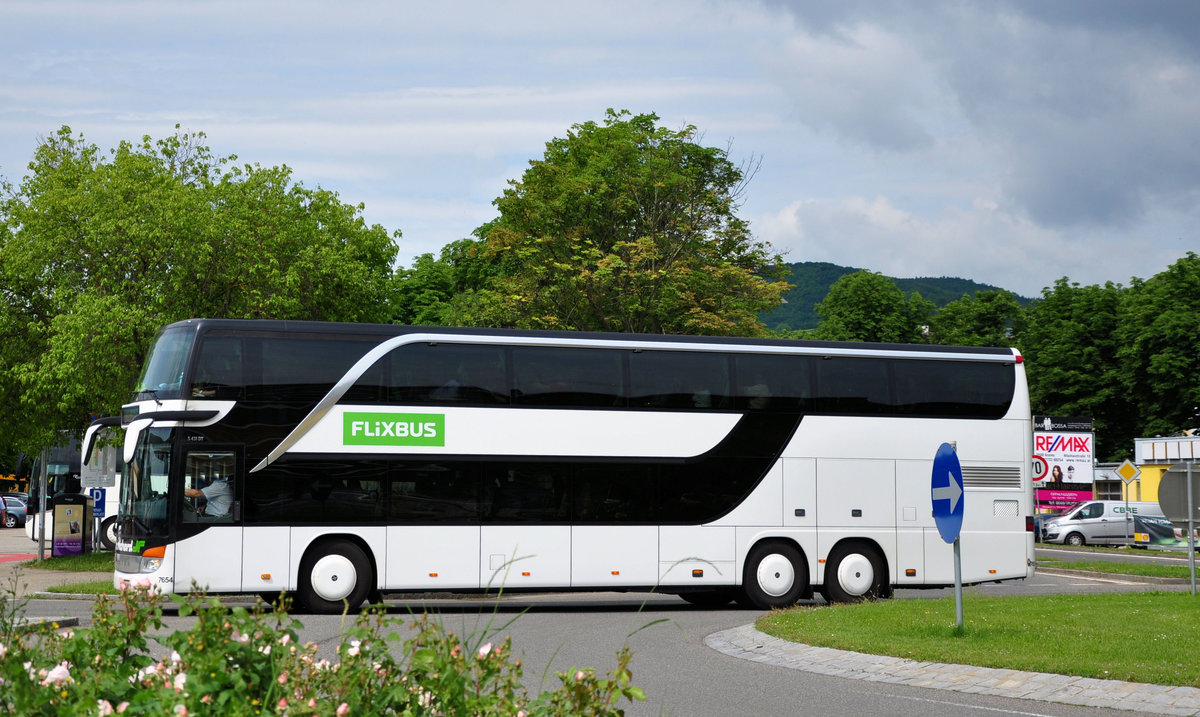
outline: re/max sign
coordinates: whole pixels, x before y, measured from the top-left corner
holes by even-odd
[[[1091,451],[1090,442],[1092,436],[1080,435],[1042,434],[1035,434],[1035,451],[1041,453],[1051,453],[1057,451],[1079,453],[1087,453]]]
[[[445,446],[445,414],[374,413],[348,412],[343,415],[343,444],[369,446]]]

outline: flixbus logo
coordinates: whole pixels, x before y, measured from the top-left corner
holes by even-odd
[[[388,446],[445,446],[445,416],[440,414],[377,413],[348,412],[344,414],[343,433],[343,445]]]

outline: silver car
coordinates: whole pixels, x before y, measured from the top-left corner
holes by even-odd
[[[11,528],[23,526],[25,523],[27,515],[27,506],[23,501],[15,497],[0,497],[4,504],[4,515],[3,524],[5,528]]]

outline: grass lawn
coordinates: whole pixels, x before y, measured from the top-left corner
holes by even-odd
[[[1200,606],[1200,598],[1187,593],[1155,593],[997,597],[970,596],[964,595],[964,627],[960,632],[955,625],[955,602],[952,597],[938,600],[890,600],[849,605],[805,607],[773,612],[758,620],[757,627],[766,634],[801,643],[918,660],[964,664],[1170,685],[1200,686]]]
[[[1100,561],[1072,561],[1053,559],[1039,558],[1037,562],[1039,568],[1050,568],[1075,570],[1147,577],[1174,578],[1186,579],[1190,577],[1190,571],[1188,565],[1158,565],[1147,563]],[[1197,571],[1200,572],[1200,564]]]
[[[41,560],[36,559],[23,562],[22,566],[30,569],[49,570],[71,572],[112,572],[114,568],[114,552],[92,552],[86,554],[75,556],[52,557]]]
[[[114,587],[111,580],[94,581],[73,583],[50,587],[45,591],[50,593],[95,595],[104,594],[114,595],[118,593]]]

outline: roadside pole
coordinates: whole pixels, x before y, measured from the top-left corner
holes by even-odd
[[[1193,493],[1192,476],[1194,461],[1188,461],[1186,469],[1187,500],[1189,508],[1188,513],[1188,547],[1191,593],[1194,597],[1197,591],[1195,552],[1196,548],[1195,541],[1195,505]]]
[[[39,474],[39,500],[38,525],[38,557],[40,561],[45,559],[46,502],[47,496],[48,469],[49,449],[44,447],[41,456]]]
[[[1176,528],[1185,528],[1187,532],[1187,539],[1191,592],[1193,596],[1197,594],[1196,561],[1196,527],[1199,508],[1196,504],[1196,489],[1192,484],[1194,476],[1194,458],[1189,458],[1170,467],[1161,477],[1158,489],[1158,501],[1165,517],[1173,523]]]
[[[960,630],[964,627],[963,611],[960,532],[963,520],[964,502],[964,489],[961,465],[956,453],[956,442],[946,442],[939,446],[932,463],[931,488],[932,516],[943,541],[953,546],[956,608],[956,626]]]

